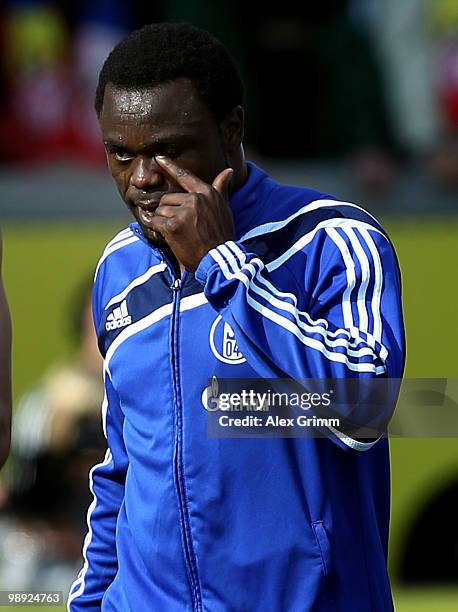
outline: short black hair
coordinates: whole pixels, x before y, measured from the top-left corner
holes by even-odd
[[[119,88],[131,89],[152,87],[181,78],[187,78],[192,82],[204,102],[213,113],[217,120],[221,121],[232,109],[239,105],[244,106],[244,87],[235,63],[223,45],[207,31],[185,23],[171,23],[161,22],[147,25],[127,35],[112,50],[101,69],[95,99],[95,109],[99,117],[102,109],[104,93],[107,83]]]

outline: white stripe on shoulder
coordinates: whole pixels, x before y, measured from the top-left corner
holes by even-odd
[[[347,286],[342,297],[342,310],[345,329],[353,330],[355,326],[353,318],[351,295],[356,284],[355,265],[347,245],[342,237],[335,228],[327,228],[326,232],[336,245],[340,252],[345,265],[347,281]]]
[[[342,230],[348,237],[354,252],[359,262],[361,270],[361,281],[359,285],[357,297],[357,307],[359,320],[357,326],[359,329],[367,334],[368,332],[369,319],[366,304],[366,296],[370,278],[370,267],[368,258],[353,228],[349,228],[343,227]]]
[[[254,237],[281,229],[294,219],[303,214],[320,208],[336,206],[342,205],[351,207],[359,210],[365,213],[377,223],[379,222],[367,211],[358,205],[352,203],[335,200],[323,199],[314,201],[303,207],[285,219],[280,221],[263,224],[254,228],[243,235],[240,239],[240,241],[247,240]],[[351,221],[351,219],[346,219],[347,221]]]
[[[132,236],[118,242],[109,247],[106,248],[99,261],[96,269],[94,277],[94,282],[97,277],[98,272],[102,264],[110,255],[118,250],[135,242],[139,241],[139,237],[133,235]]]
[[[146,282],[154,275],[158,273],[167,269],[167,264],[164,262],[150,267],[147,271],[140,276],[136,278],[120,293],[111,298],[103,310],[107,310],[112,305],[121,301],[129,294],[131,290],[140,285]]]
[[[373,257],[375,272],[375,284],[371,306],[374,322],[374,328],[372,334],[380,344],[382,340],[382,328],[381,305],[381,297],[383,285],[383,274],[381,261],[379,252],[372,237],[367,229],[362,229],[361,234],[365,240]]]
[[[278,268],[291,257],[303,249],[307,244],[311,242],[317,233],[323,228],[336,227],[349,227],[361,229],[365,229],[376,232],[382,236],[388,241],[387,236],[381,231],[369,224],[363,222],[345,218],[332,218],[319,223],[315,228],[300,238],[286,251],[280,256],[266,265],[267,270],[270,272]]]
[[[130,226],[127,227],[120,231],[107,243],[106,248],[118,241],[126,238],[133,234],[133,232]]]
[[[228,242],[218,247],[228,262],[235,276],[241,267],[250,272],[251,276],[249,287],[252,291],[265,299],[270,305],[293,315],[299,328],[310,334],[320,334],[323,338],[323,342],[331,349],[340,346],[345,348],[349,357],[360,357],[373,354],[373,350],[367,347],[357,348],[360,343],[367,343],[365,339],[361,338],[356,327],[351,332],[346,329],[339,329],[335,332],[329,331],[327,321],[321,319],[313,320],[307,312],[299,310],[296,296],[291,293],[281,292],[262,276],[262,264],[258,258],[251,261],[258,264],[258,269],[251,263],[246,263],[246,254],[239,249],[235,243]],[[233,258],[230,263],[224,248],[227,244],[236,255],[239,250],[239,266]],[[263,285],[268,289],[268,293],[259,286]],[[345,334],[345,338],[339,337]]]
[[[357,348],[360,343],[366,343],[365,339],[361,338],[357,331],[359,330],[354,330],[353,336],[347,329],[339,329],[335,332],[331,332],[328,328],[328,322],[323,319],[313,320],[311,316],[305,311],[301,311],[298,307],[297,297],[293,294],[280,291],[265,278],[261,275],[261,267],[258,271],[251,263],[246,263],[246,256],[241,250],[239,261],[241,266],[250,271],[251,277],[249,288],[255,293],[261,296],[273,307],[280,309],[293,315],[299,327],[309,334],[318,334],[323,337],[323,341],[330,349],[339,346],[346,348],[348,355],[352,357],[360,357],[366,354],[371,354],[371,349],[365,348]],[[228,245],[235,251],[236,244],[228,242]],[[260,285],[266,286],[267,292]],[[220,245],[223,254],[227,258],[225,253]],[[255,259],[254,262],[260,262],[260,260]],[[234,271],[234,264],[231,269]],[[345,338],[341,337],[343,334]]]
[[[377,366],[373,363],[355,363],[350,361],[347,355],[343,353],[330,351],[323,343],[314,338],[311,338],[302,333],[297,324],[253,299],[247,291],[246,294],[246,299],[249,304],[264,317],[295,335],[302,343],[321,352],[324,356],[333,361],[342,363],[352,370],[362,372],[373,372],[377,375],[385,372],[385,366]],[[229,261],[225,260],[227,245],[220,245],[209,252],[220,267],[224,275],[227,279],[236,278],[242,282],[248,290],[252,281],[237,267],[235,254]],[[255,259],[251,263],[258,262],[260,267],[264,267],[260,259]]]
[[[368,324],[368,330],[360,328],[368,334],[367,343],[374,348],[373,338],[381,344],[382,338],[381,299],[381,295],[383,287],[383,275],[381,262],[379,253],[371,234],[374,233],[382,237],[389,245],[389,239],[384,233],[369,224],[359,221],[343,218],[337,218],[324,221],[319,224],[311,231],[301,237],[286,251],[276,259],[264,266],[269,273],[278,268],[290,258],[301,251],[305,246],[311,242],[319,231],[323,229],[327,232],[331,228],[340,228],[347,233],[350,231],[356,235],[355,228],[359,231],[362,238],[366,243],[371,253],[375,268],[374,291],[371,306],[374,322],[374,331],[370,334],[370,327]],[[366,264],[361,263],[364,268],[363,274],[368,273],[368,266],[367,257],[361,245],[360,245],[366,259]],[[387,356],[386,348],[382,346],[382,354]],[[348,320],[350,313],[347,306],[345,306]],[[356,330],[353,325],[352,332],[355,334]],[[366,282],[371,281],[370,276]],[[362,298],[363,290],[359,296]],[[354,268],[353,261],[351,266]]]
[[[382,346],[383,355],[387,356],[387,350],[382,344],[382,321],[380,308],[381,306],[381,296],[383,285],[383,272],[379,253],[374,241],[367,228],[360,229],[360,234],[362,239],[366,244],[372,257],[374,268],[374,284],[373,295],[371,301],[371,313],[374,320],[372,332],[369,327],[369,319],[366,306],[365,299],[367,287],[370,279],[370,272],[369,259],[353,229],[346,227],[340,228],[347,234],[349,238],[354,251],[360,262],[362,273],[362,278],[360,287],[358,293],[358,311],[359,317],[358,328],[367,334],[369,344],[373,338]],[[339,248],[346,265],[348,276],[348,266],[350,265],[348,261],[349,253],[344,240],[340,237],[340,242],[336,240],[332,237],[339,234],[334,230],[326,230]],[[336,232],[336,234],[331,236],[331,232]]]

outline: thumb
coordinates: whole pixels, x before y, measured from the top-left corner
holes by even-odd
[[[227,168],[220,172],[211,185],[216,189],[223,199],[228,203],[229,195],[229,187],[234,171],[232,168]]]

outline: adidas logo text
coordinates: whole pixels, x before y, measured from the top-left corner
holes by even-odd
[[[106,330],[109,331],[121,328],[126,326],[132,323],[132,317],[128,313],[127,304],[125,299],[119,307],[114,309],[112,313],[107,317],[106,326]]]

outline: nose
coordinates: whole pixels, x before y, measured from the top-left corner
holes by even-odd
[[[163,185],[164,181],[164,175],[162,170],[155,162],[154,158],[144,156],[140,156],[134,160],[130,180],[130,184],[137,189],[147,191]]]

